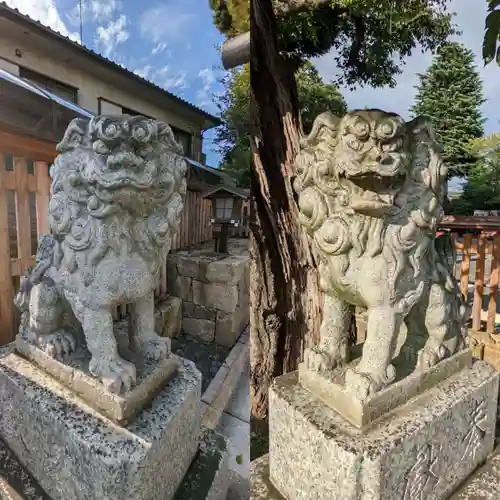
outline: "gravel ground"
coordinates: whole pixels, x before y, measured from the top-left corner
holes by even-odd
[[[184,334],[177,338],[172,340],[172,352],[177,355],[194,362],[202,374],[202,393],[204,392],[232,349],[212,343],[207,343],[200,341],[193,337]]]

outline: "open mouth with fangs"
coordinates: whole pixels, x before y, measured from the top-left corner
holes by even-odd
[[[405,183],[406,177],[405,173],[399,173],[395,175],[381,175],[375,172],[367,172],[354,175],[348,175],[343,178],[343,183],[350,185],[351,197],[351,208],[360,213],[372,216],[379,216],[383,215],[393,207],[396,196]]]

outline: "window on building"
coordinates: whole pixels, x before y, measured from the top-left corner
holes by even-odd
[[[175,127],[171,127],[175,138],[177,142],[181,144],[185,156],[191,159],[192,155],[191,147],[192,145],[192,135],[188,132],[178,129]]]
[[[126,115],[135,116],[139,116],[137,115],[143,116],[147,118],[152,118],[142,113],[138,112],[129,108],[123,107],[122,105],[122,114]]]
[[[78,104],[78,89],[36,72],[28,69],[20,67],[19,70],[19,76],[29,81],[59,97],[75,104]]]
[[[217,219],[231,219],[232,215],[233,206],[234,198],[215,198],[215,202],[216,216]]]

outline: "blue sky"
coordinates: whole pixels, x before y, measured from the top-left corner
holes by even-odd
[[[217,48],[224,39],[213,26],[209,0],[83,0],[83,40],[84,44],[209,112],[218,113],[213,101],[213,94],[221,91],[218,82],[223,73]],[[483,81],[486,101],[482,109],[486,120],[485,129],[486,133],[500,130],[500,68],[493,64],[483,68],[481,56],[481,48],[486,10],[486,0],[451,0],[449,10],[456,13],[455,21],[463,32],[459,39],[475,53],[477,65]],[[417,73],[425,73],[432,56],[417,49],[406,61],[405,71],[397,78],[398,86],[393,89],[358,88],[354,91],[342,90],[350,108],[376,107],[396,112],[407,118],[415,93],[414,85],[418,82]],[[78,0],[7,0],[8,4],[66,35],[79,40],[79,17]],[[325,81],[332,81],[336,75],[335,61],[331,53],[313,61]],[[212,151],[213,131],[206,134],[205,149],[208,165],[218,166],[219,157]]]
[[[207,111],[216,115],[218,111],[213,102],[213,94],[220,89],[219,80],[223,73],[217,48],[224,40],[213,24],[208,0],[83,0],[83,43],[88,47]],[[18,9],[23,13],[78,41],[80,28],[79,0],[7,0],[7,4]],[[208,165],[218,166],[219,158],[212,150],[213,130],[204,134]]]

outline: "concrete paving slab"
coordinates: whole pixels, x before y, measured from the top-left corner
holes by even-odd
[[[249,477],[250,454],[250,424],[238,418],[224,412],[220,420],[216,430],[228,439],[229,463],[229,469],[233,470],[245,478]]]
[[[247,373],[243,372],[240,377],[239,381],[226,407],[225,412],[242,420],[249,423],[250,421],[250,380]]]

